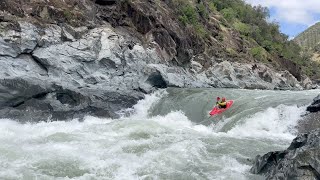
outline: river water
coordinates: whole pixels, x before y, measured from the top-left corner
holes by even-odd
[[[131,109],[118,112],[124,116],[118,120],[96,118],[88,116],[82,121],[74,120],[50,122],[30,123],[23,124],[7,119],[0,119],[0,179],[37,179],[42,180],[57,179],[61,180],[70,179],[90,180],[111,179],[127,180],[134,179],[173,179],[177,180],[200,179],[225,179],[229,180],[254,179],[265,179],[259,176],[250,174],[251,161],[256,155],[287,148],[297,133],[295,127],[301,115],[305,114],[305,108],[319,92],[315,90],[309,91],[276,91],[254,90],[224,89],[178,89],[170,88],[147,96]],[[217,96],[223,96],[234,101],[234,105],[223,114],[209,118],[208,113],[211,109]]]

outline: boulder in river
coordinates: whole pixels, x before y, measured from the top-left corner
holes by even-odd
[[[320,95],[319,95],[315,98],[314,99],[311,105],[307,107],[307,111],[312,112],[316,112],[320,111]]]
[[[250,171],[255,174],[261,174],[265,175],[267,179],[281,179],[296,180],[300,179],[307,180],[315,180],[320,179],[320,129],[316,129],[316,130],[298,135],[287,149],[288,150],[280,151],[270,152],[262,156],[258,155],[255,160],[254,164]]]

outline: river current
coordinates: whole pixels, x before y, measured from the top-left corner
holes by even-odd
[[[57,179],[62,180],[73,179],[86,180],[115,179],[123,180],[138,179],[172,179],[176,180],[201,179],[225,179],[229,180],[254,179],[265,179],[259,176],[250,174],[251,161],[256,155],[287,148],[297,133],[296,126],[298,121],[305,112],[306,107],[319,92],[318,90],[304,91],[276,91],[229,89],[183,89],[169,88],[147,96],[131,109],[127,109],[118,113],[123,116],[119,119],[106,119],[87,116],[84,120],[48,121],[37,123],[30,122],[22,124],[11,119],[0,119],[0,179],[40,179],[46,180]],[[234,100],[234,105],[222,114],[214,117],[207,116],[218,96]]]

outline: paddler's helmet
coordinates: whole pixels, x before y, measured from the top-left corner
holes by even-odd
[[[221,100],[220,99],[220,97],[217,97],[217,101]]]
[[[227,100],[226,99],[224,96],[222,99],[223,102]]]

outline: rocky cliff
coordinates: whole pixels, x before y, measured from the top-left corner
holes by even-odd
[[[34,0],[25,1],[11,0],[5,0],[0,2],[0,117],[17,119],[24,121],[36,121],[50,119],[57,119],[80,118],[87,114],[117,118],[119,110],[130,107],[147,94],[159,88],[174,87],[221,87],[263,89],[294,89],[311,88],[311,81],[306,77],[299,82],[295,76],[291,74],[289,69],[274,68],[270,65],[258,62],[246,51],[246,42],[232,29],[221,29],[219,22],[225,20],[217,14],[210,16],[210,20],[203,23],[205,27],[211,29],[210,34],[202,36],[192,27],[184,26],[175,16],[176,12],[172,8],[174,1],[127,1],[97,0],[93,1],[85,0],[54,0],[50,1]],[[222,41],[217,40],[222,32],[227,38]],[[231,51],[229,47],[236,49]]]

